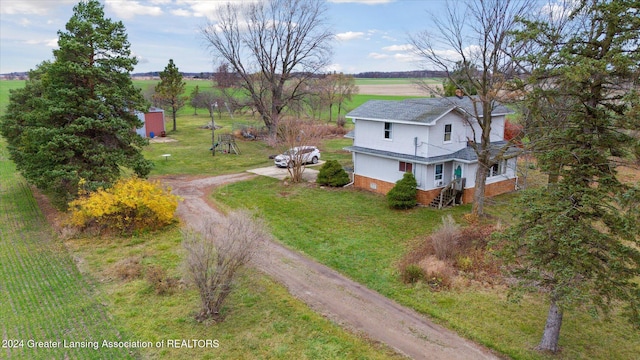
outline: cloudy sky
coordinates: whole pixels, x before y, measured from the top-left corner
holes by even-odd
[[[442,14],[446,0],[328,0],[329,18],[336,37],[333,60],[330,70],[354,73],[369,71],[401,71],[419,69],[416,60],[408,50],[408,36],[430,28],[431,14]],[[215,17],[216,7],[227,2],[227,0],[102,0],[106,17],[124,22],[133,53],[140,59],[134,72],[162,71],[171,57],[181,72],[200,72],[213,71],[214,67],[212,58],[198,29]],[[0,0],[0,74],[30,70],[42,61],[52,59],[52,51],[57,45],[57,31],[63,29],[72,14],[72,8],[79,0]]]

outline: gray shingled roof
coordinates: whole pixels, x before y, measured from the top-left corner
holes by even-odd
[[[346,117],[351,118],[360,118],[372,120],[397,121],[405,121],[429,124],[449,112],[455,109],[465,112],[473,116],[475,112],[472,98],[466,97],[460,98],[455,97],[437,98],[422,98],[408,99],[400,101],[386,100],[370,100],[347,114]],[[497,101],[492,112],[493,116],[512,113],[513,112]],[[478,113],[482,116],[482,108],[481,103],[477,103],[478,107]]]
[[[429,157],[424,157],[374,149],[357,146],[351,146],[343,148],[348,151],[367,154],[411,162],[429,164],[439,163],[449,161],[455,161],[473,162],[477,161],[477,155],[472,147],[468,146],[453,153],[439,156]],[[507,144],[507,141],[497,141],[490,144],[492,156],[496,155],[501,148]],[[518,149],[512,146],[506,153],[505,155],[509,155],[518,151]]]

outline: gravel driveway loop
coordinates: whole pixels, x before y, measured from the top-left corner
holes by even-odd
[[[413,359],[499,359],[491,351],[459,336],[455,333],[436,324],[411,309],[404,307],[323,265],[305,256],[274,242],[269,242],[259,253],[253,265],[286,286],[291,294],[308,304],[312,309],[353,332],[361,334],[370,339],[384,343],[398,352]],[[178,207],[178,214],[185,223],[198,229],[204,218],[213,219],[223,216],[208,201],[208,195],[213,187],[233,182],[247,180],[256,175],[244,173],[204,178],[174,177],[163,177],[160,181],[172,187],[173,192],[184,199]]]

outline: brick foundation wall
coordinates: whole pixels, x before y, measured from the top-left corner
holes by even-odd
[[[358,175],[354,174],[354,187],[361,189],[366,190],[385,195],[395,186],[395,184],[379,180]]]
[[[395,186],[395,184],[354,174],[354,187],[365,190],[385,195]],[[503,181],[487,184],[485,188],[485,193],[486,197],[490,197],[514,191],[515,187],[516,179],[509,179]],[[417,199],[420,204],[427,205],[440,194],[440,189],[435,189],[426,191],[418,190]],[[464,192],[462,200],[464,204],[473,202],[474,188],[464,189]],[[371,187],[374,184],[375,189]]]

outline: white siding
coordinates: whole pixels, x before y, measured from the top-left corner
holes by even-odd
[[[399,161],[391,159],[377,157],[365,154],[361,154],[355,153],[355,168],[358,175],[369,177],[392,183],[396,182],[402,178],[404,173],[398,170]]]
[[[430,127],[429,137],[427,141],[428,145],[429,151],[429,156],[437,156],[449,154],[457,151],[465,147],[467,142],[467,131],[470,127],[465,120],[461,118],[459,112],[450,112],[437,121],[434,125]],[[451,140],[446,143],[444,139],[445,133],[445,126],[450,123],[452,127]]]
[[[491,131],[490,136],[490,140],[491,142],[500,141],[504,140],[504,130],[505,116],[500,116],[498,117],[494,117],[492,121]]]
[[[458,111],[453,111],[440,118],[436,123],[429,125],[392,122],[392,132],[391,139],[385,139],[385,122],[359,119],[354,119],[355,126],[354,133],[354,146],[423,157],[432,157],[450,154],[466,147],[468,139],[473,139],[475,130],[475,140],[480,141],[481,131],[477,122],[471,119],[471,125]],[[413,164],[413,172],[418,183],[418,188],[422,190],[429,190],[441,187],[450,183],[454,177],[454,167],[460,164],[462,171],[462,177],[466,178],[466,189],[475,187],[475,174],[477,167],[477,163],[454,162],[443,162],[442,186],[437,186],[435,182],[435,164],[427,165]],[[398,182],[405,172],[399,171],[399,160],[385,158],[353,152],[354,170],[356,174],[392,183]],[[505,116],[501,116],[493,118],[490,138],[492,142],[504,140],[504,128]],[[507,165],[506,172],[486,179],[488,184],[516,177],[516,159],[510,159]],[[446,124],[451,124],[451,141],[445,141],[445,128]],[[417,137],[417,146],[414,142]]]
[[[355,124],[354,137],[354,146],[357,146],[411,155],[415,155],[417,149],[417,155],[425,157],[430,156],[427,151],[429,147],[425,145],[415,147],[414,138],[418,137],[418,146],[422,142],[427,140],[429,132],[428,126],[398,123],[392,123],[392,134],[391,139],[384,139],[384,121],[373,121],[356,119]]]

